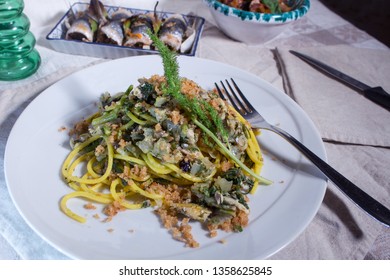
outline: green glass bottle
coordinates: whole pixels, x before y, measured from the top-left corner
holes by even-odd
[[[17,80],[25,78],[35,73],[39,67],[41,60],[40,56],[34,47],[36,42],[34,35],[29,30],[30,26],[30,22],[27,16],[23,13],[24,5],[24,0],[0,0],[0,80],[7,81]]]

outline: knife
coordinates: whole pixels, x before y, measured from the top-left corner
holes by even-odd
[[[329,66],[319,61],[304,54],[291,50],[289,52],[298,57],[312,66],[321,71],[340,81],[354,89],[362,93],[365,97],[386,109],[390,111],[390,94],[385,91],[382,87],[372,87],[357,80]]]

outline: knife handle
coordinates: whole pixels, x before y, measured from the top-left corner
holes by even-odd
[[[370,88],[363,91],[364,96],[374,102],[386,109],[389,110],[390,110],[390,94],[385,91],[382,87],[372,87],[374,88]]]

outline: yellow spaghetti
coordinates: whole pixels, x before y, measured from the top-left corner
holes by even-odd
[[[75,125],[71,135],[72,150],[62,165],[62,176],[73,191],[62,198],[60,208],[68,216],[80,222],[86,222],[85,218],[73,212],[68,206],[68,200],[75,198],[83,198],[91,202],[105,205],[104,212],[110,217],[126,209],[138,209],[154,206],[164,225],[171,230],[176,238],[185,242],[192,247],[198,246],[188,232],[187,219],[197,220],[205,224],[212,233],[217,229],[240,231],[247,223],[249,210],[248,195],[254,193],[259,183],[270,183],[259,175],[263,164],[262,154],[256,137],[247,121],[218,96],[215,91],[206,91],[190,80],[181,77],[181,93],[188,98],[199,98],[208,119],[212,113],[215,121],[225,131],[218,131],[218,126],[213,131],[199,119],[188,115],[188,110],[183,110],[172,97],[164,93],[166,82],[165,77],[156,75],[149,78],[140,79],[138,86],[112,96],[106,92],[100,99],[98,112]]]

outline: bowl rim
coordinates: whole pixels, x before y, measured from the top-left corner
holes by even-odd
[[[261,23],[268,23],[281,24],[297,20],[305,15],[309,11],[310,7],[310,0],[304,0],[303,4],[297,9],[279,14],[261,13],[246,11],[235,8],[222,3],[217,0],[202,0],[211,8],[223,15],[232,17],[240,19],[243,21]]]

